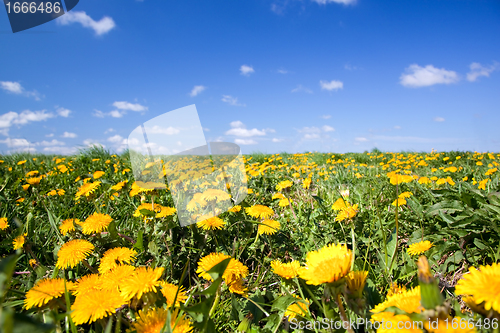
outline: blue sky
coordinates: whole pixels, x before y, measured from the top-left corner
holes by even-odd
[[[264,153],[317,151],[330,152],[365,151],[376,147],[384,151],[476,150],[500,152],[500,42],[500,2],[477,0],[405,1],[345,0],[160,1],[110,0],[82,0],[71,12],[55,20],[23,32],[12,34],[5,10],[0,8],[0,153],[24,150],[62,154],[75,152],[75,148],[98,143],[118,153],[127,146],[127,136],[141,123],[172,110],[195,104],[207,141],[236,142],[246,154],[259,151]]]

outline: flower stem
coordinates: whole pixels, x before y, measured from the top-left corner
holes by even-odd
[[[341,299],[340,293],[338,294],[337,295],[337,303],[339,307],[341,320],[343,321],[343,322],[347,327],[347,331],[350,333],[354,333],[354,332],[350,326],[350,325],[347,319],[347,316],[344,309]]]

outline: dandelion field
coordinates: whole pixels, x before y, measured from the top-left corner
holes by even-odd
[[[114,155],[95,147],[72,156],[58,156],[21,154],[0,156],[0,332],[322,332],[500,332],[500,191],[498,166],[500,154],[471,152],[394,153],[371,152],[342,154],[324,153],[245,155],[245,169],[249,191],[244,201],[219,215],[185,227],[180,227],[170,191],[149,189],[134,182],[128,154]],[[198,196],[191,207],[209,206],[214,202],[232,200],[210,190],[209,183],[205,195]]]

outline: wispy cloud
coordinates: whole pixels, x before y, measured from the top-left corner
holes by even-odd
[[[36,111],[25,110],[20,113],[18,113],[11,111],[0,116],[0,133],[4,135],[8,135],[8,131],[11,126],[16,125],[22,126],[32,122],[38,122],[47,120],[47,119],[55,117],[55,115],[51,113],[46,113],[46,110]]]
[[[238,138],[234,140],[235,143],[241,145],[254,145],[258,142],[252,139],[238,139]]]
[[[40,101],[44,96],[39,93],[35,90],[31,91],[26,91],[19,82],[7,81],[0,81],[0,89],[1,89],[9,93],[20,95],[33,98],[38,101]]]
[[[265,136],[267,132],[274,132],[274,130],[272,129],[266,129],[260,130],[256,128],[252,129],[247,129],[245,125],[240,121],[234,121],[230,123],[231,129],[225,132],[226,135],[230,135],[240,137],[244,137]]]
[[[191,91],[190,94],[191,97],[195,97],[196,96],[208,88],[202,85],[195,85]]]
[[[289,72],[288,70],[284,69],[279,69],[278,68],[277,73],[282,74],[288,74]]]
[[[68,109],[61,107],[56,110],[59,116],[66,118],[69,117],[69,116],[72,111]]]
[[[62,136],[60,137],[67,138],[76,138],[77,136],[77,134],[69,132],[64,132]]]
[[[343,82],[336,80],[328,81],[322,80],[321,79],[320,84],[322,90],[332,91],[336,90],[343,89]]]
[[[322,131],[325,132],[331,132],[335,131],[335,128],[332,127],[327,125],[325,125],[322,127]]]
[[[132,103],[125,101],[117,101],[113,103],[113,106],[120,110],[131,111],[140,112],[147,111],[148,109],[148,107],[142,105],[137,103]]]
[[[97,36],[103,35],[107,33],[117,26],[114,21],[111,17],[106,16],[102,17],[98,22],[93,19],[83,11],[70,11],[65,14],[57,19],[57,23],[61,25],[68,25],[74,23],[78,23],[87,28],[92,29]]]
[[[329,119],[333,116],[329,115],[323,115],[321,116],[319,117],[326,120],[327,119]]]
[[[238,102],[238,98],[234,97],[233,97],[230,95],[223,95],[222,99],[220,99],[224,102],[230,104],[228,105],[239,106],[247,106],[244,104],[242,104]]]
[[[255,72],[255,71],[252,66],[244,65],[243,64],[240,68],[240,71],[241,75],[249,76],[250,75]]]
[[[312,0],[312,1],[322,5],[327,5],[325,4],[333,3],[347,5],[355,4],[356,2],[356,0]]]
[[[432,65],[428,65],[424,67],[422,67],[416,64],[413,64],[406,68],[404,73],[400,76],[400,84],[406,87],[414,88],[430,86],[438,84],[450,84],[455,83],[459,81],[459,77],[457,73],[453,71],[437,68]]]
[[[310,94],[314,93],[313,92],[313,91],[299,84],[297,87],[291,90],[292,93],[304,92]]]
[[[500,63],[496,62],[494,62],[494,64],[490,66],[487,67],[483,66],[479,63],[472,63],[470,66],[470,71],[467,75],[467,80],[471,82],[473,82],[477,80],[477,78],[482,76],[489,77],[489,76],[493,71],[498,70],[500,69]]]
[[[444,122],[445,120],[445,118],[441,117],[435,117],[433,120],[436,122]]]

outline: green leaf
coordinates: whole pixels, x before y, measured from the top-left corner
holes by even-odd
[[[64,243],[64,241],[60,233],[56,223],[56,219],[58,220],[52,213],[51,211],[46,208],[47,214],[48,214],[49,222],[54,232],[61,243]]]
[[[153,217],[157,214],[155,212],[147,209],[141,209],[140,212],[143,215],[149,217]]]
[[[140,250],[141,251],[143,251],[144,247],[143,246],[143,230],[140,230],[138,233],[137,240],[136,238],[136,243],[134,244],[134,248],[136,248]]]
[[[12,277],[18,258],[18,254],[14,254],[5,258],[0,261],[0,300],[3,301],[4,295],[9,288],[12,281]]]

